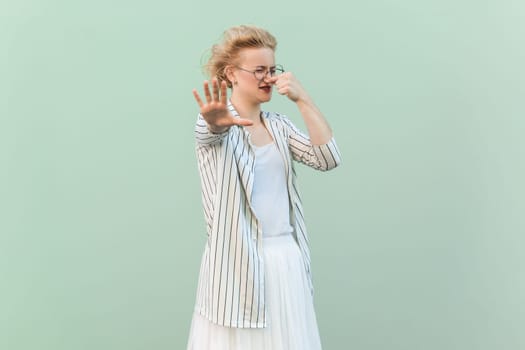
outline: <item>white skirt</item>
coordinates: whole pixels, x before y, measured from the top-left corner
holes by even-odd
[[[267,328],[237,328],[220,326],[211,322],[196,311],[193,315],[187,349],[194,350],[321,350],[321,345],[312,296],[309,289],[307,277],[299,247],[291,234],[282,236],[268,237],[264,238],[263,243],[267,313]]]

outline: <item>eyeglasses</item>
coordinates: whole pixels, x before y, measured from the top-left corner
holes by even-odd
[[[260,81],[264,80],[267,76],[269,73],[270,77],[284,73],[284,68],[280,65],[276,65],[275,67],[271,67],[268,69],[261,67],[254,70],[248,70],[238,66],[234,66],[237,68],[243,71],[248,72],[253,74],[256,79]]]

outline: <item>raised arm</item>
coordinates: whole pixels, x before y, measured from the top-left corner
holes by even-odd
[[[298,108],[307,128],[310,140],[313,145],[325,145],[332,137],[332,131],[328,123],[323,115],[306,91],[300,83],[291,72],[287,72],[272,78],[279,94],[287,96],[291,101],[295,102]]]

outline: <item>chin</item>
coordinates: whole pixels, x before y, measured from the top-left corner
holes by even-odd
[[[259,99],[260,103],[261,103],[269,102],[271,100],[272,96],[270,95],[266,96],[264,96],[260,98]]]

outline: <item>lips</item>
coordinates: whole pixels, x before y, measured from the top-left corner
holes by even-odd
[[[271,92],[272,88],[272,86],[268,85],[263,85],[265,86],[260,86],[259,89],[261,89],[266,92],[268,93]]]

